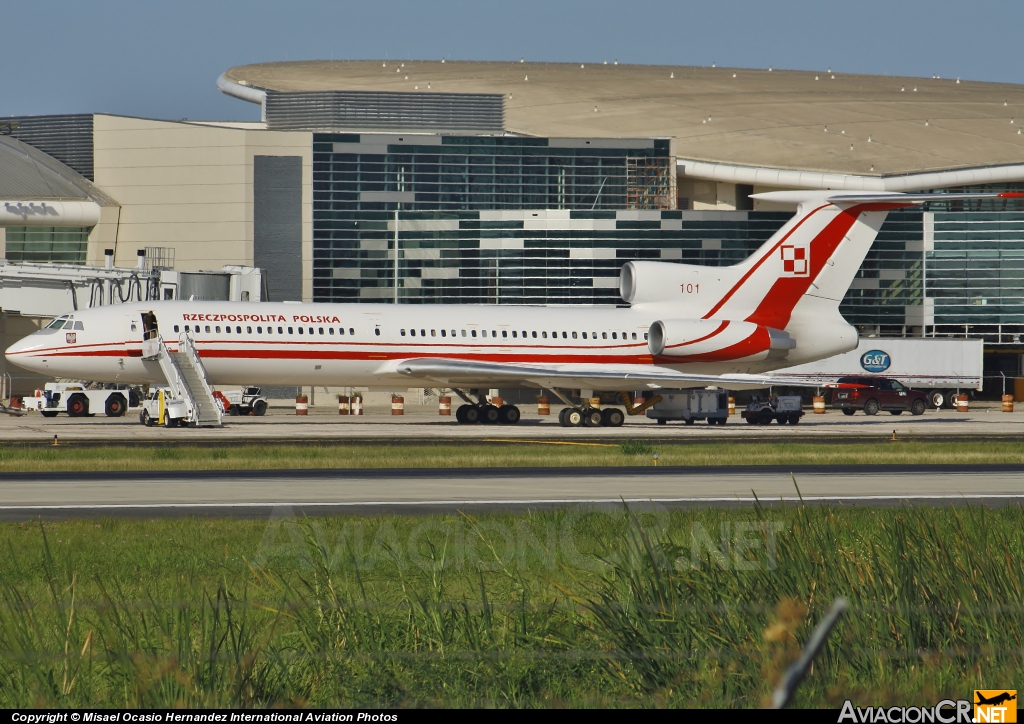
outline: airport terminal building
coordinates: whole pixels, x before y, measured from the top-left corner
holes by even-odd
[[[714,265],[731,264],[747,256],[789,218],[793,209],[752,200],[757,192],[799,188],[912,191],[1024,190],[1024,87],[938,78],[921,79],[790,71],[619,65],[397,61],[326,61],[258,64],[230,69],[217,80],[222,92],[261,106],[261,122],[168,121],[97,114],[0,118],[0,256],[13,262],[102,264],[104,249],[114,249],[115,265],[133,266],[138,249],[155,249],[182,272],[248,264],[264,270],[268,297],[274,301],[619,305],[618,272],[627,259],[650,259]],[[943,202],[890,214],[843,304],[842,313],[866,335],[979,337],[986,341],[988,370],[1019,375],[1024,346],[1024,206],[1018,200]],[[46,161],[49,183],[6,172],[28,156]],[[30,209],[61,202],[69,211],[39,216]]]

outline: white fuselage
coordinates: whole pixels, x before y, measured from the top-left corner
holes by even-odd
[[[507,306],[255,303],[182,301],[129,303],[75,312],[73,329],[45,329],[26,338],[6,351],[10,362],[55,377],[130,383],[160,383],[164,381],[158,362],[142,360],[143,313],[153,312],[159,333],[173,352],[182,333],[193,338],[212,385],[280,385],[351,386],[393,389],[417,384],[395,370],[400,360],[438,358],[497,364],[560,366],[622,372],[623,378],[655,370],[676,370],[702,374],[757,373],[822,357],[816,348],[814,357],[801,356],[799,344],[786,358],[768,361],[738,360],[677,364],[652,357],[646,337],[651,324],[664,316],[664,310]],[[624,389],[623,381],[595,381],[594,389]]]

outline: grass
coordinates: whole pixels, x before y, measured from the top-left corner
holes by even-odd
[[[729,465],[861,465],[865,464],[1024,463],[1024,441],[960,441],[918,442],[904,440],[846,444],[823,441],[800,443],[702,443],[682,444],[630,439],[620,444],[594,445],[523,443],[446,443],[383,445],[376,443],[348,443],[305,445],[275,443],[221,446],[159,447],[93,444],[50,446],[0,445],[0,472],[116,471],[121,470],[247,470],[270,469],[398,468],[581,466],[620,466],[651,465],[654,452],[659,455],[659,465],[702,466]]]
[[[290,518],[284,510],[266,520],[187,519],[70,521],[0,525],[5,554],[0,561],[0,707],[292,706],[667,706],[758,707],[834,597],[844,595],[852,603],[797,695],[795,706],[839,706],[847,696],[859,704],[932,704],[940,698],[966,698],[974,688],[1009,687],[1023,675],[1024,513],[1020,507],[856,509],[801,506],[751,510],[567,509],[520,515]]]

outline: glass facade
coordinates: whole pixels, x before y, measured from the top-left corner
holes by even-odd
[[[88,240],[90,229],[86,227],[46,227],[22,226],[6,228],[6,261],[14,262],[85,264],[86,260]]]
[[[790,218],[789,212],[672,210],[675,197],[674,163],[666,139],[549,139],[506,136],[447,136],[432,134],[314,134],[314,300],[343,302],[458,303],[619,305],[618,273],[625,260],[644,259],[711,265],[733,264],[748,256]],[[846,318],[866,332],[890,335],[980,336],[994,344],[1014,344],[1024,332],[1024,207],[1015,199],[941,203],[890,213],[840,308]],[[1008,186],[965,189],[987,191],[1019,190]],[[8,231],[8,259],[13,247]]]

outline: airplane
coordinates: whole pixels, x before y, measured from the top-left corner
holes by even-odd
[[[143,340],[160,335],[174,352],[183,334],[192,339],[212,385],[235,385],[350,386],[389,390],[414,386],[451,387],[466,403],[456,411],[459,422],[519,422],[519,410],[510,404],[497,409],[486,403],[487,388],[520,386],[547,389],[566,405],[559,419],[566,426],[621,426],[623,413],[610,407],[599,411],[573,402],[564,390],[626,391],[710,387],[734,390],[800,384],[800,380],[772,378],[771,371],[847,352],[858,345],[858,331],[840,315],[839,307],[889,211],[934,201],[1024,197],[1024,193],[912,194],[820,191],[777,191],[752,195],[757,200],[798,205],[795,215],[751,256],[732,266],[716,267],[630,260],[621,268],[620,291],[627,308],[585,308],[532,306],[348,304],[283,302],[147,301],[93,308],[62,316],[5,350],[8,361],[47,376],[115,383],[160,384],[165,381],[158,362],[142,358]]]

